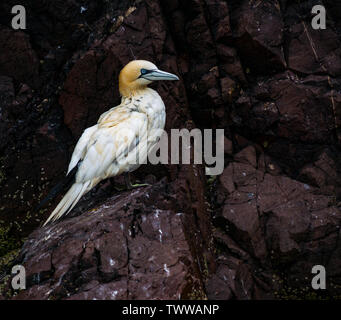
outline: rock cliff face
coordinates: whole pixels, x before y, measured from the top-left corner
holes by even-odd
[[[2,281],[0,297],[19,299],[261,299],[329,298],[341,297],[341,239],[340,235],[341,157],[340,147],[341,133],[341,5],[334,1],[302,1],[286,0],[264,1],[216,0],[74,1],[22,0],[27,12],[27,30],[16,31],[11,28],[11,9],[15,1],[5,0],[0,3],[0,268],[7,271],[13,263],[25,265],[27,275],[27,289],[16,294],[10,288],[8,275]],[[113,188],[122,182],[120,177],[103,183],[85,197],[68,218],[44,228],[39,228],[60,198],[38,213],[33,208],[64,175],[74,146],[84,129],[96,122],[100,114],[119,103],[117,80],[120,69],[134,57],[155,62],[160,68],[179,75],[182,81],[153,84],[163,98],[167,109],[166,131],[175,128],[225,129],[225,170],[216,179],[205,176],[203,167],[195,165],[144,165],[133,174],[133,178],[152,183],[147,187],[119,192]],[[327,12],[327,30],[313,30],[311,26],[311,8],[317,4],[325,5]],[[327,291],[311,290],[312,269],[313,265],[324,265],[327,273]]]

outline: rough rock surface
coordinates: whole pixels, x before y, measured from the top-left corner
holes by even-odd
[[[220,177],[219,195],[216,202],[217,210],[214,216],[216,228],[214,232],[216,240],[223,249],[218,258],[221,274],[234,274],[235,278],[224,277],[225,281],[220,278],[221,284],[217,287],[214,278],[209,280],[210,289],[209,298],[230,298],[232,292],[238,299],[299,297],[299,295],[308,295],[312,277],[308,277],[314,265],[323,265],[328,271],[329,288],[336,296],[340,289],[339,281],[341,252],[339,247],[341,215],[333,197],[320,194],[319,190],[309,185],[278,174],[275,164],[262,153],[257,157],[255,147],[249,146],[235,155],[235,161],[231,162]],[[246,279],[240,278],[240,271]],[[243,289],[242,281],[246,283]],[[227,256],[223,253],[231,253]]]
[[[156,297],[160,299],[172,299],[187,298],[195,286],[200,293],[200,274],[191,256],[191,252],[181,225],[184,213],[178,212],[174,200],[168,195],[166,183],[157,183],[150,187],[142,188],[115,196],[85,214],[36,231],[25,244],[22,250],[29,289],[20,293],[16,298],[54,299],[60,298],[77,299],[150,299]]]
[[[200,298],[219,299],[258,299],[333,298],[341,296],[341,239],[340,234],[341,160],[341,34],[340,3],[329,0],[288,1],[211,0],[119,1],[56,0],[22,1],[27,11],[27,29],[15,31],[11,27],[11,7],[17,4],[14,0],[0,2],[0,276],[14,263],[22,263],[27,267],[28,289],[16,295],[10,288],[8,275],[0,286],[0,297],[23,299],[124,299]],[[74,216],[42,229],[37,228],[57,203],[59,197],[46,209],[36,212],[33,208],[63,176],[75,144],[84,129],[95,123],[99,115],[120,101],[117,85],[118,71],[134,57],[153,61],[161,68],[180,75],[181,81],[155,84],[167,107],[167,128],[225,128],[225,170],[216,180],[205,176],[202,166],[186,165],[143,166],[132,175],[135,179],[152,182],[152,186],[128,192],[116,192],[108,182],[103,183],[85,197],[73,212]],[[327,290],[322,292],[311,290],[311,267],[317,264],[325,266],[327,273]],[[327,30],[313,30],[311,8],[316,4],[324,4],[327,10]],[[112,182],[116,186],[123,181],[116,177]]]

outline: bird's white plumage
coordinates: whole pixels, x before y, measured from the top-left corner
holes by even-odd
[[[97,124],[85,130],[79,140],[74,150],[68,169],[68,173],[78,164],[75,183],[70,189],[52,213],[45,224],[51,220],[55,220],[61,217],[65,212],[69,212],[84,194],[90,190],[99,182],[104,179],[137,169],[141,163],[145,163],[148,153],[157,142],[161,134],[159,130],[164,128],[166,115],[165,110],[165,106],[161,98],[157,92],[147,87],[142,93],[131,97],[123,97],[120,105],[102,114],[99,119]],[[140,162],[135,165],[133,160],[139,155]]]
[[[165,122],[165,107],[163,101],[156,91],[148,88],[144,94],[140,96],[129,98],[125,98],[120,105],[110,110],[101,116],[97,124],[89,129],[85,130],[76,147],[71,161],[75,158],[74,162],[81,160],[76,177],[76,182],[83,182],[95,179],[104,179],[125,172],[131,171],[132,167],[137,168],[134,164],[130,164],[131,160],[130,155],[135,155],[135,148],[140,144],[146,144],[149,152],[159,137],[155,137],[155,129],[163,129]],[[148,152],[146,152],[144,157],[139,158],[144,162]]]

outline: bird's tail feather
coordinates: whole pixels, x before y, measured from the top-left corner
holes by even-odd
[[[57,220],[63,216],[65,214],[69,213],[77,203],[80,199],[88,190],[88,186],[89,186],[91,181],[86,181],[88,182],[80,183],[74,183],[62,199],[54,210],[46,221],[43,226],[45,226],[48,222]]]

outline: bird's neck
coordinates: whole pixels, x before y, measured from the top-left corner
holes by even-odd
[[[156,96],[160,98],[161,99],[157,92],[147,86],[143,88],[140,87],[135,90],[131,90],[127,92],[124,94],[121,93],[121,100],[123,103],[130,102],[128,103],[135,102],[138,106],[142,101],[142,103],[156,98]]]
[[[140,95],[142,95],[148,92],[148,88],[147,86],[143,87],[139,86],[138,87],[120,88],[120,94],[122,98],[132,98],[136,97]]]
[[[148,89],[147,85],[142,85],[139,83],[135,82],[129,82],[122,76],[120,76],[119,79],[119,91],[121,96],[126,98],[130,98],[144,93],[144,92],[148,90]]]

